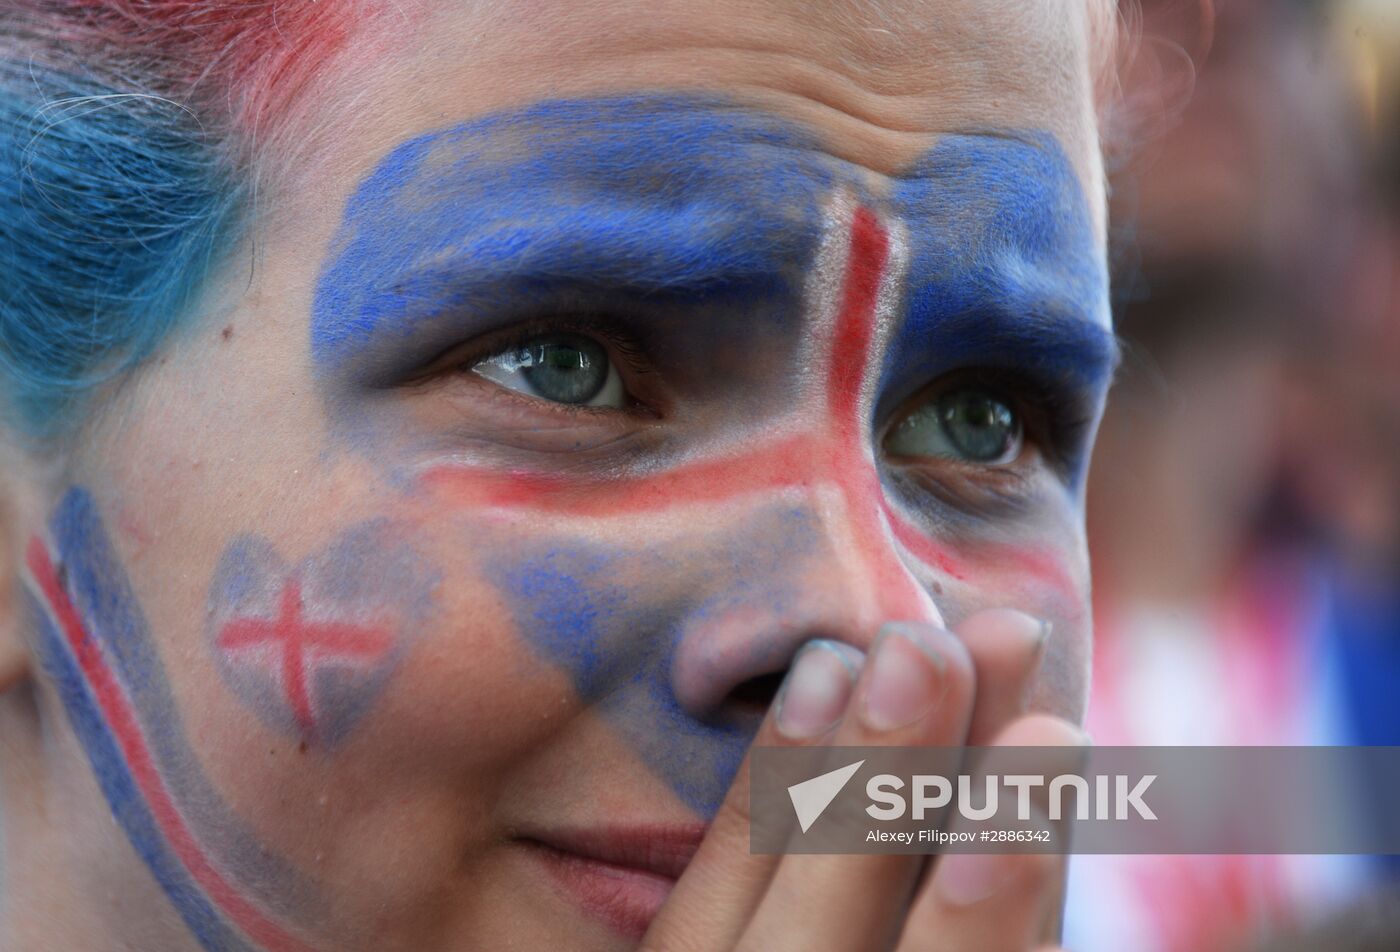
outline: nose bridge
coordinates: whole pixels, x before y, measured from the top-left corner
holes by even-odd
[[[713,577],[713,584],[729,585],[728,590],[708,593],[682,627],[671,672],[676,699],[695,716],[711,715],[743,684],[783,671],[802,644],[817,637],[841,641],[866,651],[884,622],[898,620],[940,621],[939,612],[931,596],[909,571],[884,524],[878,495],[854,491],[849,480],[816,479],[789,493],[779,515],[751,512],[737,520],[744,528],[729,541],[746,555],[731,554],[722,561],[745,568],[728,579]],[[872,463],[866,481],[879,489]],[[773,552],[773,558],[754,558],[753,552]],[[779,525],[778,537],[758,538],[771,532]]]
[[[808,573],[807,586],[833,603],[828,610],[836,623],[856,647],[865,647],[883,622],[894,620],[939,621],[939,612],[931,596],[908,568],[886,523],[881,486],[872,462],[861,460],[844,463],[856,471],[844,473],[838,481],[814,489],[809,504],[821,538],[820,554]]]
[[[815,500],[832,552],[832,564],[853,600],[853,615],[864,630],[887,619],[936,620],[938,615],[930,597],[905,566],[890,527],[870,429],[881,376],[882,354],[895,324],[908,258],[904,229],[898,221],[852,194],[839,194],[832,205],[828,239],[818,270],[826,275],[821,284],[838,289],[832,294],[813,290],[809,304],[816,361],[825,371],[816,375],[821,390],[813,404],[822,408],[813,426],[822,450],[820,490]]]
[[[694,711],[712,709],[745,681],[783,669],[802,642],[823,636],[867,648],[883,622],[893,620],[941,621],[937,606],[906,565],[891,527],[868,428],[880,375],[882,346],[893,324],[907,256],[901,227],[845,190],[832,197],[826,236],[814,265],[807,303],[811,368],[801,453],[787,457],[793,471],[783,480],[806,528],[806,545],[791,547],[789,556],[763,585],[747,579],[739,599],[720,598],[721,610],[707,612],[685,625],[673,672],[678,700]]]

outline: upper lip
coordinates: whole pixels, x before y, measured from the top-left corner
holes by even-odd
[[[555,829],[522,835],[521,839],[586,860],[618,867],[643,871],[677,880],[691,861],[705,833],[703,824],[655,826],[616,826],[568,829]]]

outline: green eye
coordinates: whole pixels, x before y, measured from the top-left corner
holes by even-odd
[[[986,464],[1007,463],[1019,456],[1023,438],[1021,420],[1007,403],[988,391],[975,389],[958,389],[944,392],[925,402],[898,422],[886,438],[886,449],[894,455],[909,457],[948,457]]]
[[[569,405],[622,408],[625,403],[625,393],[621,380],[604,347],[596,341],[582,335],[563,334],[537,337],[478,362],[470,368],[476,373],[506,388],[552,402]]]

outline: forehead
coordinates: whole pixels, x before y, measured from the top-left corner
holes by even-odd
[[[1096,231],[1102,218],[1102,179],[1092,98],[1090,9],[1096,0],[682,0],[481,0],[433,5],[394,41],[379,36],[357,45],[346,71],[362,88],[345,114],[319,126],[335,129],[336,166],[346,173],[346,191],[394,146],[413,135],[485,114],[517,109],[532,102],[646,91],[709,93],[741,101],[820,132],[823,149],[855,165],[889,174],[908,167],[928,151],[939,134],[990,129],[1040,129],[1058,142],[1080,182]]]

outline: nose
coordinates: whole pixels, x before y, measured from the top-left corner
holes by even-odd
[[[877,505],[860,505],[848,495],[815,490],[799,505],[767,508],[744,517],[745,530],[730,541],[726,561],[743,569],[725,579],[732,587],[707,593],[681,627],[671,673],[673,693],[681,709],[701,720],[724,719],[724,715],[768,706],[785,671],[801,645],[815,638],[832,639],[866,651],[885,622],[910,620],[942,625],[942,617],[930,593],[909,571]]]

